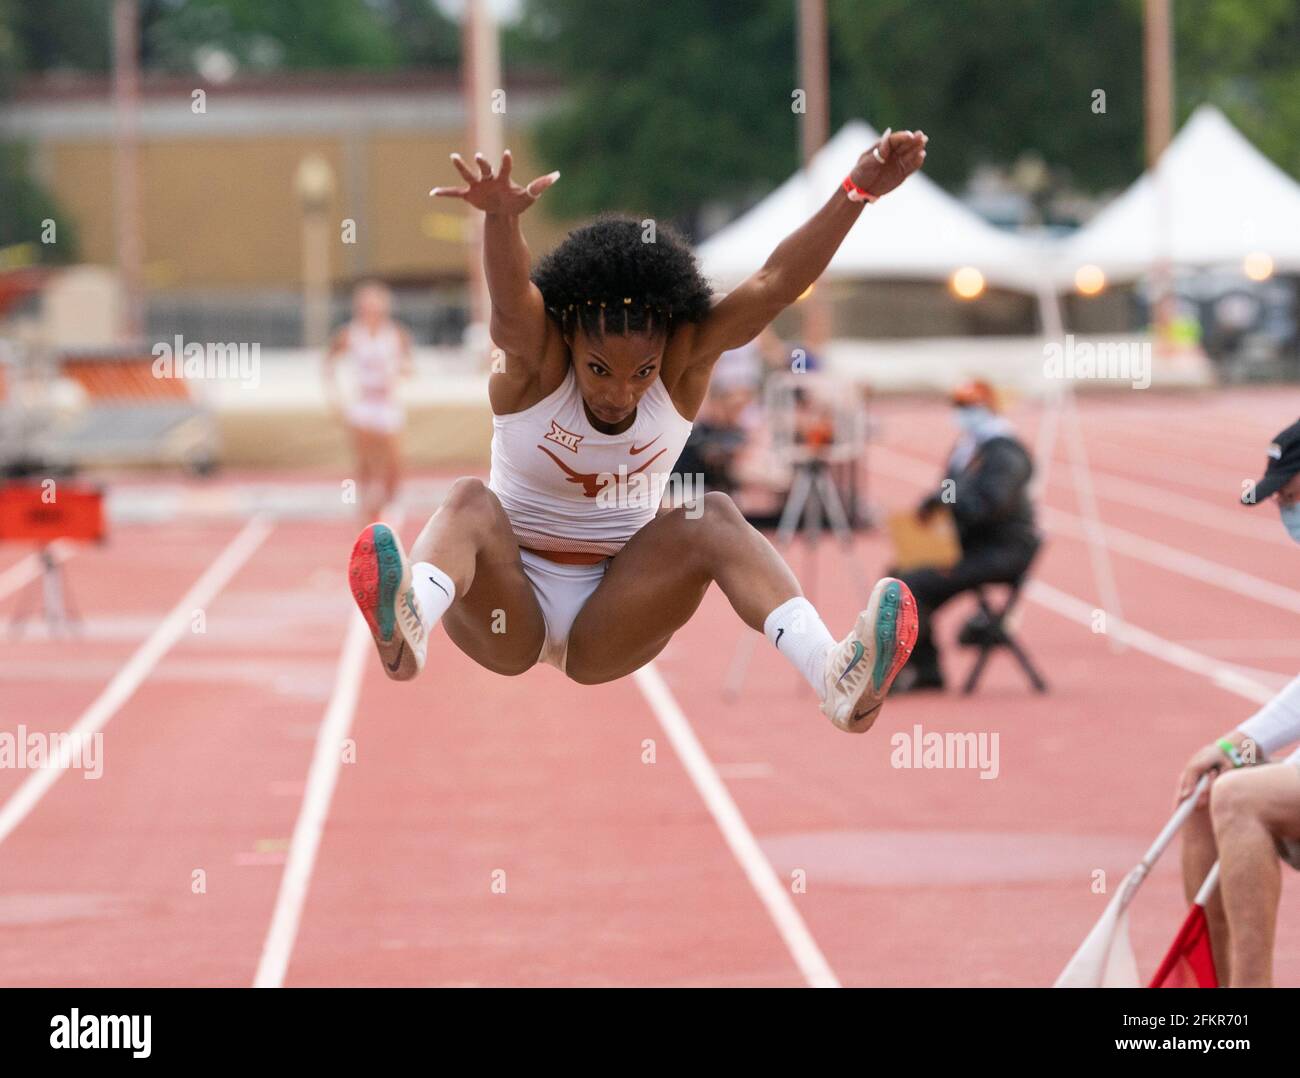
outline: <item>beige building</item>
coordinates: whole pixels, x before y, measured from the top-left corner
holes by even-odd
[[[477,147],[467,146],[459,74],[447,73],[288,75],[237,78],[220,86],[185,77],[146,77],[139,109],[141,210],[146,287],[152,291],[294,289],[300,278],[300,211],[293,180],[300,160],[317,153],[331,164],[337,186],[330,213],[339,232],[331,248],[330,279],[341,284],[369,274],[412,284],[464,280],[466,207],[455,201],[429,198],[430,187],[461,182],[447,156],[456,150],[470,157]],[[109,79],[81,77],[28,81],[0,111],[0,136],[29,141],[37,170],[75,223],[83,262],[114,263],[113,182],[114,112]],[[505,144],[513,151],[517,174],[530,179],[541,171],[526,132],[559,89],[548,77],[512,75],[506,87]],[[548,249],[564,234],[564,226],[539,212],[525,218],[525,233],[534,252]],[[348,221],[356,223],[351,243],[346,231]]]

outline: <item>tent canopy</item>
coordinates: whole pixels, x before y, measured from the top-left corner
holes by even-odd
[[[1167,148],[1154,170],[1147,172],[1081,230],[1062,243],[1057,255],[1058,282],[1067,286],[1080,266],[1096,264],[1112,279],[1130,279],[1144,273],[1162,253],[1176,265],[1203,266],[1239,262],[1254,251],[1269,254],[1279,272],[1300,272],[1300,186],[1256,149],[1216,107],[1201,104]]]
[[[942,189],[921,172],[865,210],[828,266],[826,279],[896,278],[901,279],[947,279],[954,271],[967,265],[978,269],[990,284],[1033,292],[1042,276],[1043,253],[1033,241],[993,227]],[[847,176],[860,155],[878,140],[878,133],[861,120],[849,122],[817,152],[808,170],[801,170],[745,213],[701,244],[698,250],[704,272],[721,286],[731,287],[761,267],[778,243],[820,208]]]

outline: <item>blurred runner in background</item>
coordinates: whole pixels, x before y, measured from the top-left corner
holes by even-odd
[[[353,319],[335,333],[325,359],[325,391],[332,413],[346,424],[353,447],[359,510],[363,524],[381,517],[384,506],[395,500],[400,472],[400,436],[405,416],[399,395],[401,378],[413,372],[411,343],[409,333],[391,318],[392,296],[386,285],[368,280],[358,285],[353,294]],[[340,358],[349,367],[347,381],[352,396],[342,405],[337,375]]]

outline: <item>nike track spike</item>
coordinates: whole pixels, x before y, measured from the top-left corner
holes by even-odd
[[[873,589],[867,608],[860,613],[852,631],[829,651],[825,676],[826,691],[821,710],[837,728],[852,733],[865,733],[878,718],[890,686],[909,658],[917,637],[918,625],[916,602],[909,588],[900,580],[888,577],[880,580]]]
[[[350,589],[369,627],[388,677],[400,681],[411,680],[422,670],[426,657],[427,637],[412,584],[410,565],[398,535],[386,524],[376,523],[364,528],[353,547],[348,570]]]

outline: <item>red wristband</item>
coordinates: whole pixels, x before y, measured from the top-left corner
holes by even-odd
[[[872,203],[878,200],[878,196],[872,194],[868,191],[860,187],[852,181],[851,176],[847,176],[843,182],[842,187],[850,201]]]

